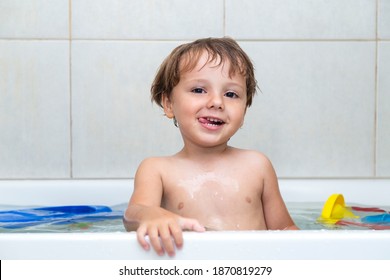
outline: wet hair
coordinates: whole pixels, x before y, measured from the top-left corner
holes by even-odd
[[[207,51],[208,58],[206,63],[213,62],[218,63],[218,66],[223,65],[226,61],[230,62],[229,76],[231,77],[238,73],[244,76],[246,81],[247,99],[246,106],[248,107],[252,104],[252,100],[257,88],[257,82],[254,75],[254,67],[249,57],[241,48],[236,41],[228,37],[221,38],[209,38],[199,39],[193,42],[181,45],[175,48],[162,63],[156,75],[151,87],[151,99],[162,108],[162,98],[165,94],[169,98],[174,87],[179,83],[181,73],[193,70],[196,66],[203,53]]]

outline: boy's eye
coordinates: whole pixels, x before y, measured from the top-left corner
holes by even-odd
[[[226,93],[225,92],[225,96],[231,98],[236,98],[239,96],[234,92],[230,91]]]
[[[207,92],[203,89],[201,88],[195,88],[191,90],[193,93],[198,93],[198,94]]]

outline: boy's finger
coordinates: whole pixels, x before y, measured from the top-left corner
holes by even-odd
[[[150,245],[149,244],[146,240],[145,238],[146,234],[146,228],[140,226],[137,230],[137,239],[139,243],[145,250],[149,250],[150,249]]]
[[[174,256],[175,254],[175,247],[174,242],[172,239],[171,232],[169,228],[164,228],[160,230],[160,236],[161,242],[165,250],[169,256]]]
[[[170,225],[170,230],[172,238],[173,237],[175,244],[177,248],[181,248],[183,245],[183,237],[182,230],[179,225],[175,223],[175,224]]]
[[[193,219],[185,218],[181,218],[179,222],[181,229],[188,230],[190,230],[198,232],[202,232],[206,231],[205,227],[198,222],[197,220]]]
[[[152,246],[158,255],[162,256],[163,254],[164,256],[164,251],[160,241],[158,229],[156,228],[152,229],[150,229],[148,235],[149,235],[149,239]]]

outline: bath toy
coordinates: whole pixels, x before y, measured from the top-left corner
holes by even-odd
[[[123,218],[123,212],[119,211],[113,211],[110,207],[98,205],[72,205],[70,206],[61,206],[43,207],[23,209],[14,210],[0,211],[0,227],[7,228],[20,228],[42,224],[63,224],[82,223],[99,221],[111,219]]]
[[[350,206],[346,206],[345,203],[344,196],[341,194],[332,194],[327,200],[324,205],[322,211],[321,215],[316,221],[329,225],[348,225],[368,228],[381,230],[386,229],[390,229],[390,214],[384,210],[376,207],[368,207]],[[354,213],[359,212],[366,216],[360,217]],[[378,215],[367,215],[367,213],[383,213]]]
[[[390,224],[390,214],[381,214],[379,215],[367,216],[362,218],[361,220],[364,222],[369,223],[386,223]]]
[[[345,202],[343,195],[339,194],[332,194],[325,203],[321,214],[322,221],[326,223],[333,224],[337,222],[339,220],[346,217],[347,218],[358,218],[358,216],[356,216],[346,207]]]

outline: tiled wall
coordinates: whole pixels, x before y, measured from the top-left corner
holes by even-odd
[[[25,0],[0,0],[0,179],[107,178],[124,178],[133,177],[138,164],[145,156],[173,154],[182,146],[179,132],[156,105],[151,104],[149,96],[150,83],[162,59],[178,44],[201,37],[230,36],[237,39],[253,60],[261,90],[248,112],[244,126],[231,141],[233,145],[263,151],[272,161],[280,178],[390,178],[390,0],[334,0],[322,1],[300,0]]]

